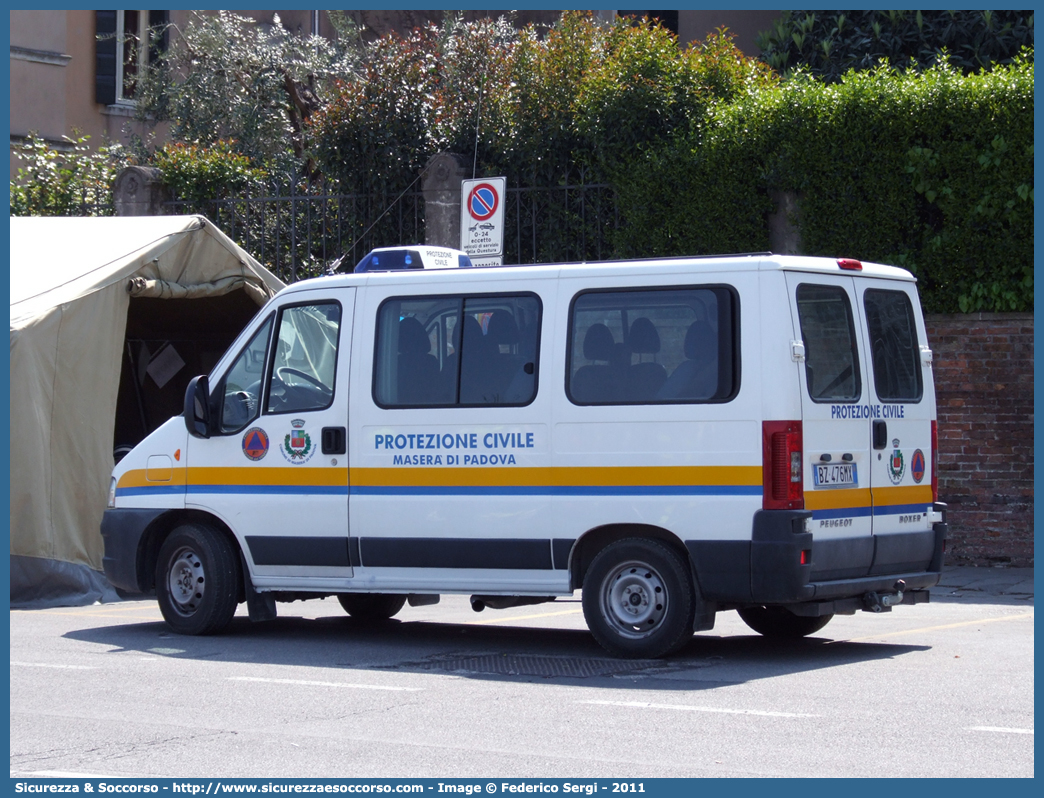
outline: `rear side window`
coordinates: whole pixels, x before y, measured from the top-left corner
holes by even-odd
[[[875,387],[879,399],[884,402],[917,402],[922,398],[923,388],[914,312],[908,295],[904,292],[876,289],[870,289],[864,292],[864,304],[870,338]]]
[[[578,294],[571,309],[567,393],[572,403],[581,405],[722,402],[734,397],[738,389],[737,299],[727,287],[681,287],[668,289],[595,291]]]
[[[817,402],[855,402],[861,397],[861,383],[855,330],[848,293],[839,286],[812,284],[802,284],[797,287],[797,305],[802,337],[805,349],[806,380],[810,397]]]
[[[540,300],[534,295],[484,295],[393,298],[385,301],[378,310],[374,382],[374,402],[383,407],[525,405],[532,401],[537,391]]]

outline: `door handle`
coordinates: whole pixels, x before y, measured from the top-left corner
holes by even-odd
[[[887,446],[887,441],[888,437],[886,420],[874,420],[872,423],[872,445],[875,450],[884,450]]]
[[[332,455],[346,453],[346,428],[342,427],[323,427],[321,434],[321,441],[322,453]]]

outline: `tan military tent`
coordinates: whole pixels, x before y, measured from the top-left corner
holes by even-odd
[[[91,603],[116,597],[102,574],[103,545],[99,530],[113,465],[118,396],[122,383],[140,389],[148,378],[144,369],[131,373],[126,364],[135,351],[127,339],[129,310],[137,303],[138,328],[161,323],[193,326],[198,338],[206,338],[209,321],[228,328],[229,301],[238,301],[251,314],[284,284],[206,219],[198,216],[100,218],[11,218],[10,474],[11,601],[16,607]],[[173,363],[182,373],[199,364],[184,351],[167,356],[160,379],[170,392],[177,385],[168,376]],[[137,433],[134,443],[159,424],[155,420]]]

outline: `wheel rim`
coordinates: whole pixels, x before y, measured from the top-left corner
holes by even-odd
[[[637,639],[648,637],[660,627],[668,608],[668,593],[661,575],[646,563],[638,561],[628,561],[617,566],[604,580],[600,600],[602,614],[618,633],[628,638]]]
[[[203,598],[205,583],[205,576],[202,562],[196,553],[189,547],[183,547],[177,551],[172,559],[168,574],[168,591],[174,608],[180,615],[191,616],[198,608]]]

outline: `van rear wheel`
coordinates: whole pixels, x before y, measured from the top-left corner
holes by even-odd
[[[592,562],[583,581],[582,604],[588,627],[601,646],[615,656],[630,658],[657,658],[672,653],[682,647],[692,636],[696,597],[692,578],[688,566],[680,555],[658,541],[638,538],[630,538],[614,542],[601,551]]]
[[[205,635],[220,632],[229,625],[236,611],[240,589],[240,574],[237,554],[228,538],[209,526],[187,522],[175,528],[160,548],[156,573],[157,598],[164,620],[177,633],[187,635]]]
[[[738,612],[742,620],[753,630],[766,637],[777,639],[797,639],[813,634],[825,627],[833,617],[833,614],[814,617],[808,616],[798,616],[779,606],[739,608]]]
[[[338,594],[338,600],[344,610],[352,617],[361,621],[377,621],[390,619],[402,609],[407,599],[406,595],[386,594],[348,593],[350,594]]]

